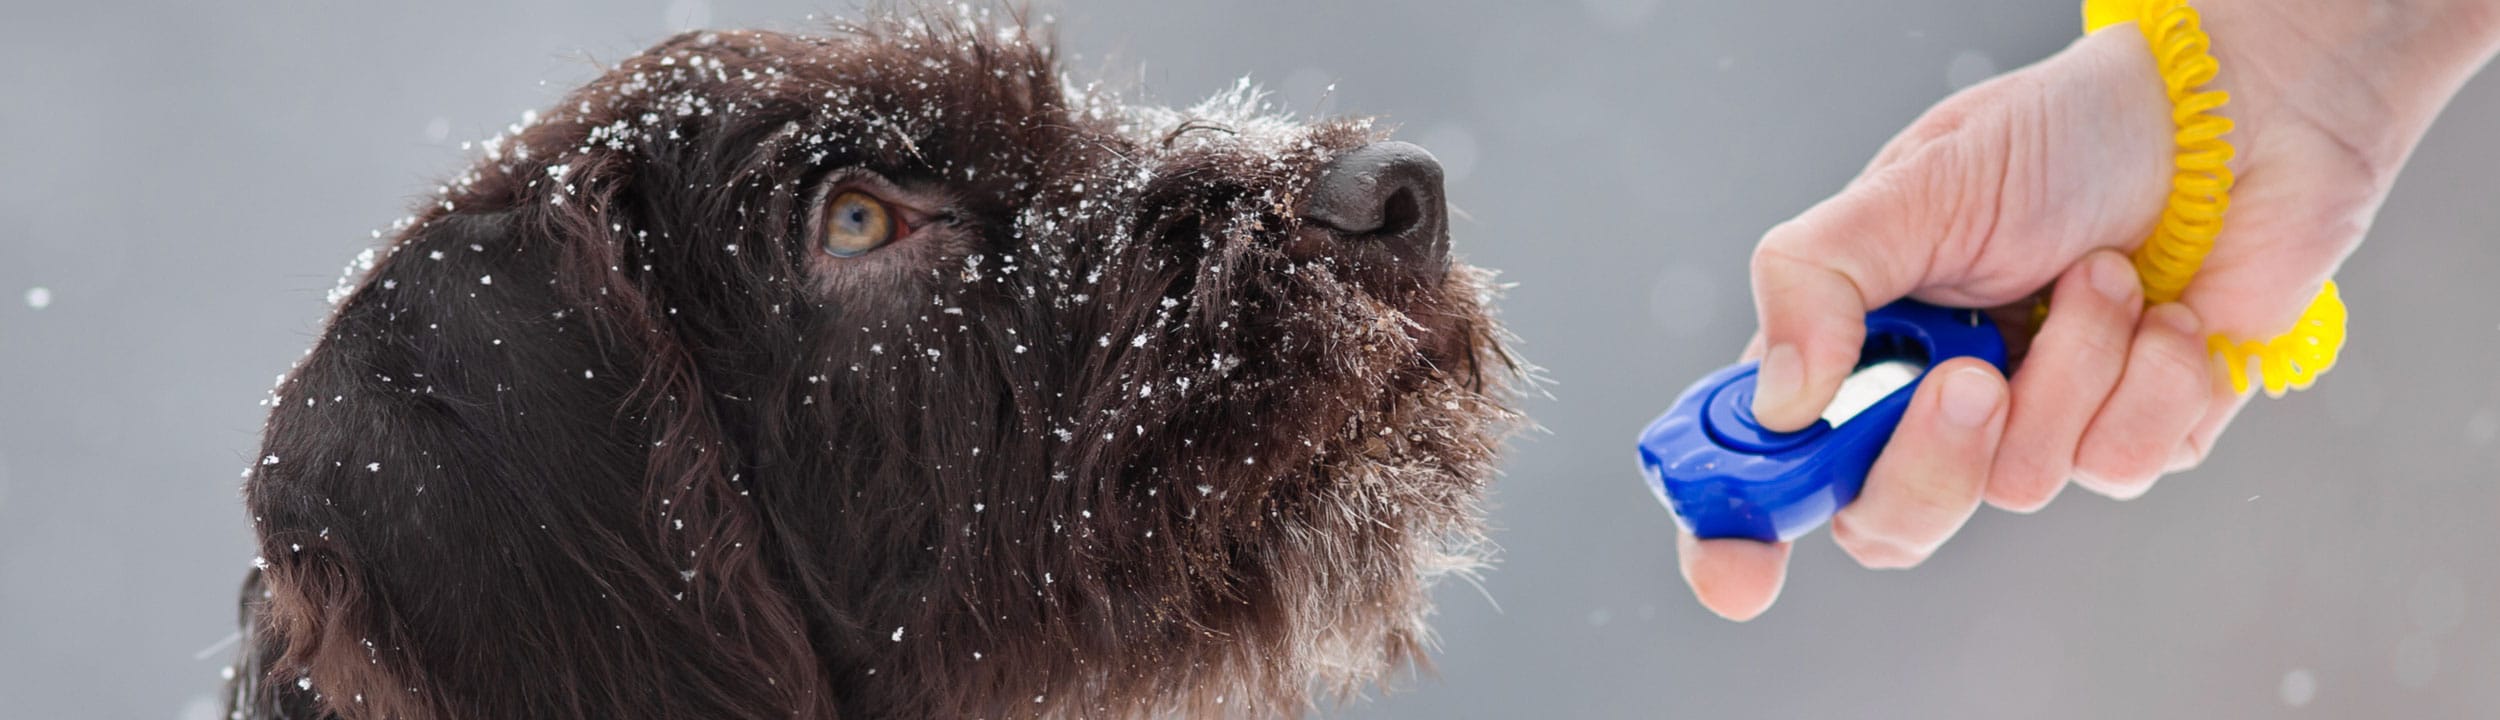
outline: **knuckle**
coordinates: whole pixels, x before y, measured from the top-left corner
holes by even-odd
[[[2180,335],[2165,330],[2136,345],[2140,350],[2130,363],[2131,367],[2141,366],[2151,377],[2169,385],[2202,387],[2202,381],[2210,368],[2200,339]]]
[[[1762,241],[1754,249],[1749,262],[1749,272],[1757,287],[1777,287],[1786,285],[1815,271],[1813,263],[1794,253],[1788,246],[1803,242],[1806,232],[1800,220],[1792,219],[1776,225],[1766,232]]]
[[[1958,469],[1937,471],[1949,475],[1906,478],[1908,482],[1891,482],[1882,505],[1869,509],[1889,527],[1922,529],[1953,526],[1957,518],[1969,512],[1983,492],[1992,469],[1983,459],[1975,471]]]
[[[1986,500],[1992,505],[2005,511],[2023,514],[2035,513],[2048,505],[2055,495],[2053,486],[2045,487],[2008,488],[2003,490],[1991,489]]]
[[[1977,86],[1935,105],[1887,143],[1883,153],[1897,160],[1917,156],[1924,150],[1942,141],[1960,134],[1971,125],[1984,103],[1974,96],[1981,91]]]
[[[1751,257],[1751,268],[1756,271],[1777,270],[1809,264],[1807,258],[1797,254],[1797,246],[1813,235],[1808,213],[1781,221],[1765,230],[1761,241],[1756,246]]]
[[[2110,299],[2090,289],[2087,278],[2064,280],[2043,326],[2041,344],[2055,343],[2067,345],[2076,353],[2101,358],[2096,364],[2106,363],[2110,359],[2124,359],[2131,348],[2138,323],[2134,308],[2125,302]]]
[[[2164,469],[2166,472],[2175,473],[2193,469],[2201,465],[2210,452],[2193,438],[2191,438],[2179,446],[2173,453]]]
[[[1904,544],[1884,538],[1862,538],[1854,542],[1842,543],[1841,548],[1862,566],[1872,569],[1905,569],[1915,567],[1924,561],[1925,555]]]
[[[2059,490],[2065,475],[2063,470],[2052,471],[2037,463],[2017,470],[2003,469],[2006,463],[2000,463],[2000,471],[1990,481],[1985,493],[1986,502],[2009,511],[2024,513],[2034,512],[2044,507],[2052,500]]]
[[[2160,476],[2161,460],[2146,453],[2138,453],[2119,450],[2106,450],[2096,454],[2093,458],[2079,460],[2075,473],[2077,482],[2098,493],[2120,500],[2130,500],[2145,494]]]
[[[1887,542],[1878,535],[1869,531],[1852,515],[1845,512],[1834,517],[1830,526],[1831,534],[1835,543],[1854,558],[1862,558],[1879,551]]]
[[[2139,498],[2148,493],[2153,483],[2151,480],[2128,479],[2118,480],[2101,479],[2086,482],[2079,479],[2079,483],[2096,493],[2117,501],[2131,501]]]
[[[1915,518],[1891,513],[1853,514],[1845,513],[1834,517],[1832,527],[1835,541],[1863,565],[1873,568],[1906,568],[1920,564],[1940,540],[1927,524]]]
[[[2142,448],[2143,442],[2120,442],[2117,437],[2094,437],[2083,444],[2083,452],[2075,452],[2075,473],[2079,480],[2089,480],[2096,490],[2106,490],[2143,492],[2143,487],[2153,486],[2153,477],[2160,477],[2169,447],[2154,453]]]
[[[2102,362],[2094,364],[2106,365],[2108,360],[2126,357],[2131,348],[2130,324],[2123,314],[2112,313],[2099,316],[2097,326],[2077,328],[2071,340],[2074,344],[2075,354],[2088,358],[2103,358]]]

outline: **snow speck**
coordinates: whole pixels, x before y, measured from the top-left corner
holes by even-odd
[[[52,302],[52,293],[47,287],[33,287],[26,291],[24,297],[26,305],[31,309],[40,310],[47,308]]]
[[[1997,66],[1991,58],[1977,50],[1966,50],[1957,54],[1948,64],[1946,71],[1946,82],[1950,90],[1959,90],[1980,83],[1997,74]]]
[[[262,465],[275,465],[280,462],[280,458],[273,454],[264,457],[261,462]]]
[[[437,116],[429,120],[424,129],[424,136],[429,142],[440,143],[445,141],[448,137],[451,129],[448,117]]]
[[[2279,697],[2286,706],[2297,708],[2305,706],[2314,700],[2317,690],[2316,679],[2312,672],[2305,668],[2294,668],[2284,674],[2278,688]]]
[[[372,462],[367,465],[366,468],[369,472],[378,472],[381,468],[381,464],[378,462]]]
[[[1322,116],[1330,114],[1336,104],[1336,86],[1331,73],[1315,67],[1302,67],[1287,75],[1281,87],[1281,99],[1288,110],[1310,116]]]
[[[198,696],[193,698],[184,705],[178,716],[182,720],[216,720],[219,716],[219,704],[216,699],[208,696]]]
[[[2500,439],[2500,412],[2489,407],[2476,412],[2465,424],[2465,430],[2468,441],[2475,446],[2488,446],[2496,439]]]
[[[586,379],[595,379],[595,371],[591,369],[585,369],[582,376]]]
[[[308,676],[300,677],[296,684],[299,689],[304,690],[309,690],[312,686],[312,682]]]
[[[894,642],[898,642],[902,641],[905,632],[905,628],[899,625],[893,632],[890,639]]]
[[[491,275],[484,275],[479,280],[480,285],[491,285],[493,281]]]

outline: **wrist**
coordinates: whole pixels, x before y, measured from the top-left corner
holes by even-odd
[[[2287,2],[2283,0],[2198,0],[2196,4],[2214,41],[2213,51],[2223,68],[2216,85],[2232,93],[2233,103],[2222,113],[2240,119],[2243,157],[2261,156],[2269,134],[2321,134],[2352,154],[2378,188],[2384,189],[2448,100],[2500,47],[2500,0],[2406,0]]]

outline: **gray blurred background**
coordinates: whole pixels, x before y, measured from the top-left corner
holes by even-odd
[[[2500,334],[2500,77],[2471,84],[2434,129],[2343,278],[2355,328],[2343,365],[2313,392],[2253,407],[2206,466],[2125,505],[2074,492],[2033,518],[1987,511],[1920,570],[1861,571],[1821,536],[1801,542],[1785,597],[1766,617],[1745,626],[1720,621],[1694,604],[1675,572],[1670,519],[1638,481],[1630,438],[1690,380],[1728,361],[1751,330],[1744,261],[1757,233],[1840,187],[1889,135],[1951,90],[2052,54],[2078,32],[2072,0],[1880,2],[1061,0],[1053,3],[1074,74],[1131,78],[1153,100],[1186,105],[1247,73],[1295,109],[1384,115],[1448,164],[1461,251],[1521,284],[1505,307],[1527,353],[1559,382],[1531,410],[1550,432],[1518,442],[1494,512],[1506,560],[1482,585],[1443,587],[1438,678],[1329,712],[1342,717],[2500,717]],[[805,2],[432,2],[396,9],[345,3],[94,3],[11,1],[0,7],[0,598],[0,718],[210,718],[234,614],[234,590],[253,553],[235,491],[265,411],[254,403],[311,341],[339,267],[468,157],[460,149],[675,29],[699,25],[803,29],[855,5]]]

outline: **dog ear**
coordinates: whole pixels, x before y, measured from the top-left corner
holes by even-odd
[[[226,713],[221,717],[263,719],[288,718],[317,718],[322,716],[317,695],[307,687],[300,687],[270,666],[280,661],[288,649],[279,637],[265,629],[277,620],[268,614],[271,593],[265,585],[263,573],[256,568],[248,574],[241,590],[238,639],[241,650],[236,660],[227,670]]]
[[[270,396],[274,407],[245,492],[260,537],[262,598],[253,598],[246,660],[236,679],[261,717],[295,717],[285,706],[310,693],[329,712],[355,717],[827,717],[831,703],[802,618],[762,568],[755,511],[728,491],[738,450],[721,434],[691,357],[652,310],[661,306],[616,272],[604,203],[532,203],[499,212],[436,213],[408,231],[344,301],[313,350]]]

